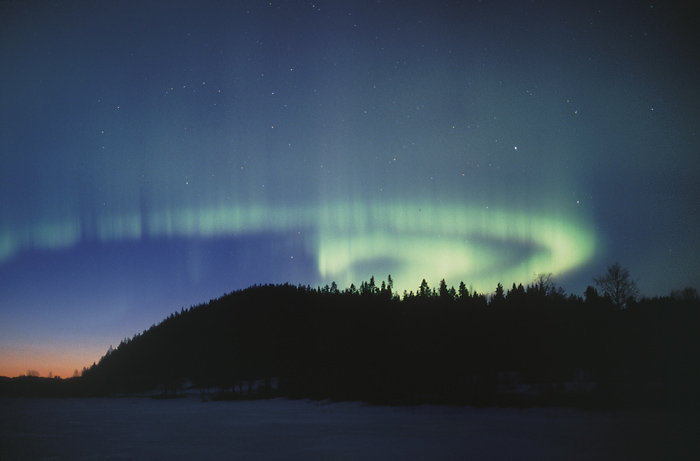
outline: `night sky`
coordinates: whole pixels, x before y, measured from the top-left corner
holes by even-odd
[[[15,376],[30,370],[67,377],[98,360],[107,350],[176,311],[257,283],[287,283],[320,286],[336,281],[341,289],[374,275],[379,282],[391,274],[398,292],[417,290],[423,277],[434,287],[442,279],[490,294],[498,284],[530,283],[537,274],[552,272],[565,291],[579,295],[615,260],[629,269],[644,296],[665,295],[689,285],[700,289],[700,159],[699,10],[689,2],[589,1],[252,1],[142,2],[102,2],[0,1],[0,375]]]

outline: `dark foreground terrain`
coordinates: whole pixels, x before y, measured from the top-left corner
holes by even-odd
[[[654,411],[627,411],[603,412],[558,408],[475,408],[428,405],[409,407],[374,406],[358,403],[336,403],[281,399],[248,401],[203,402],[194,395],[179,399],[159,400],[144,398],[41,399],[0,398],[0,460],[58,460],[167,459],[234,460],[239,459],[374,460],[451,460],[624,460],[693,459],[689,443],[695,429],[677,419]]]
[[[558,406],[592,408],[700,407],[697,390],[700,386],[700,298],[693,289],[689,295],[630,301],[622,308],[590,286],[584,298],[565,295],[550,284],[519,285],[506,292],[500,284],[490,297],[467,290],[462,282],[458,291],[443,284],[436,291],[423,283],[417,295],[405,294],[402,298],[392,291],[391,279],[378,286],[373,279],[341,292],[335,286],[316,289],[286,285],[253,286],[177,313],[108,351],[97,364],[84,369],[81,377],[63,381],[20,379],[0,383],[0,396],[103,396],[140,393],[158,389],[176,393],[188,381],[196,388],[218,388],[232,397],[250,397],[241,389],[259,382],[257,397],[309,398],[314,400],[357,401],[397,405],[436,404],[479,406]]]

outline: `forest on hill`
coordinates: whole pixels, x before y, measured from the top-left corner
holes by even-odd
[[[142,333],[128,338],[77,377],[64,380],[28,377],[0,380],[0,395],[111,395],[159,390],[164,394],[176,395],[184,386],[215,391],[216,398],[261,398],[276,397],[354,400],[391,404],[433,403],[479,405],[534,405],[549,404],[587,406],[670,405],[698,406],[697,390],[700,383],[700,299],[693,288],[664,297],[635,299],[634,292],[622,299],[589,287],[583,297],[565,294],[548,275],[540,275],[530,286],[517,285],[506,291],[500,283],[490,296],[469,290],[463,283],[456,289],[442,282],[436,289],[423,282],[416,293],[395,294],[391,278],[376,285],[375,279],[340,291],[336,285],[315,288],[289,285],[256,285],[175,313]]]

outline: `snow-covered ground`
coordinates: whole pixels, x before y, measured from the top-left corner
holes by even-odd
[[[134,459],[251,460],[255,459],[352,460],[579,460],[668,459],[661,422],[650,413],[597,412],[558,408],[505,409],[501,408],[478,409],[435,406],[403,407],[372,406],[359,403],[339,403],[283,400],[203,402],[193,397],[171,400],[154,400],[146,398],[82,399],[0,399],[0,460],[77,459],[93,460]]]

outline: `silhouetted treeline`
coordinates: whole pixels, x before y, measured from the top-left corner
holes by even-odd
[[[80,393],[94,395],[141,392],[156,389],[176,391],[188,379],[194,387],[217,390],[220,395],[234,398],[279,396],[363,400],[382,403],[515,404],[627,405],[698,404],[697,391],[700,381],[700,303],[694,290],[667,297],[629,301],[623,310],[590,286],[583,297],[568,295],[544,282],[504,290],[501,285],[489,296],[473,292],[462,284],[456,289],[442,284],[434,289],[423,283],[416,293],[394,294],[391,279],[378,285],[373,280],[339,291],[335,284],[321,288],[286,285],[254,286],[172,315],[158,325],[123,342],[89,369],[73,385]]]

